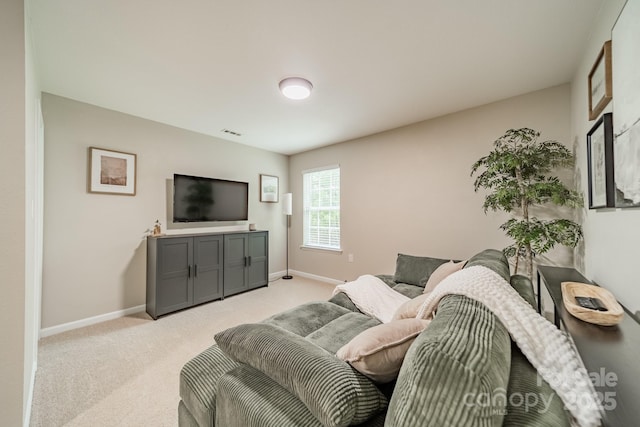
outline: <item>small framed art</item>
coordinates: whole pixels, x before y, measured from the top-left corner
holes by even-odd
[[[278,202],[279,182],[279,178],[276,176],[261,174],[260,177],[260,201],[263,202],[275,203]]]
[[[93,147],[89,147],[89,185],[88,192],[93,193],[114,194],[135,196],[136,192],[136,163],[137,159],[135,154],[121,152]]]
[[[612,98],[612,79],[611,40],[605,42],[588,76],[589,104],[589,120],[593,120],[597,118]]]
[[[595,209],[600,208],[615,207],[615,193],[614,172],[613,149],[613,126],[612,113],[605,113],[594,125],[587,135],[588,174],[589,190],[589,209]]]

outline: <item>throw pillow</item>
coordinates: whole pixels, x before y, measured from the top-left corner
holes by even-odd
[[[394,281],[397,283],[405,283],[414,285],[424,287],[429,277],[438,266],[449,261],[448,259],[442,259],[427,257],[421,257],[402,254],[398,254],[396,264],[396,268],[394,276]]]
[[[223,352],[231,358],[262,372],[300,399],[315,417],[325,426],[342,426],[360,424],[388,406],[388,400],[371,381],[332,354],[302,337],[277,326],[263,323],[261,324],[245,324],[230,328],[215,335],[215,341]]]
[[[413,318],[398,320],[376,326],[362,332],[339,350],[336,354],[338,358],[347,362],[361,373],[379,383],[386,383],[395,379],[399,372],[406,353],[415,338],[426,328],[430,321]]]
[[[432,292],[439,283],[451,274],[460,270],[466,265],[466,261],[454,262],[453,260],[448,262],[440,265],[437,269],[433,271],[426,283],[423,293],[428,293]]]
[[[411,299],[400,306],[392,317],[392,321],[403,319],[407,319],[416,318],[419,310],[429,295],[429,293],[424,293],[417,297]]]

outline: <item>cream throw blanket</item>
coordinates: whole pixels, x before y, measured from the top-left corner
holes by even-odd
[[[392,289],[380,279],[372,275],[363,275],[354,281],[337,285],[333,292],[333,295],[342,292],[346,293],[359,310],[379,320],[384,323],[390,322],[394,314],[403,303],[409,300],[409,298]]]
[[[572,415],[579,426],[590,427],[600,425],[600,405],[587,372],[565,334],[540,315],[499,275],[492,270],[482,266],[473,266],[452,274],[443,280],[426,299],[418,312],[418,318],[431,318],[441,298],[449,294],[460,294],[479,301],[489,308],[502,322],[522,352],[542,377],[556,392]]]

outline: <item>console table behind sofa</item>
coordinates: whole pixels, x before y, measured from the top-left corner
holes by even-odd
[[[538,311],[542,312],[541,285],[543,281],[554,305],[554,318],[556,325],[568,333],[593,381],[604,408],[603,425],[612,427],[637,425],[640,415],[640,325],[625,306],[625,314],[621,324],[614,326],[599,326],[579,320],[565,310],[562,299],[561,282],[568,281],[590,283],[585,277],[573,268],[538,266]]]

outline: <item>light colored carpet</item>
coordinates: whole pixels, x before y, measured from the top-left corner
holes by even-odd
[[[293,280],[277,280],[266,287],[168,315],[154,322],[146,313],[120,318],[41,339],[30,426],[172,426],[177,426],[177,408],[179,400],[179,372],[184,363],[211,345],[215,333],[237,324],[257,322],[271,315],[308,301],[327,300],[335,286],[295,276]]]

